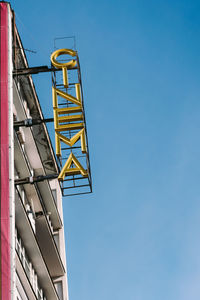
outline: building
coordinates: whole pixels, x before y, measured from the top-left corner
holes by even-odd
[[[45,300],[68,300],[67,271],[66,266],[62,203],[62,190],[56,175],[60,171],[46,126],[39,101],[30,72],[28,64],[21,40],[15,24],[14,14],[9,3],[1,1],[0,6],[0,99],[0,171],[0,188],[1,240],[0,247],[1,263],[0,282],[1,286],[0,293],[2,300],[16,299]],[[29,70],[29,73],[19,73],[15,70]]]

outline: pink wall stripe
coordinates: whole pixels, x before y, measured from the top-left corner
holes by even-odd
[[[11,270],[10,265],[10,231],[9,208],[9,140],[8,101],[8,3],[0,3],[0,25],[1,29],[0,36],[0,167],[1,171],[0,176],[0,197],[1,219],[1,286],[1,300],[10,300],[10,275]]]

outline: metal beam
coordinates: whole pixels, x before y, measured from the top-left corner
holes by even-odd
[[[48,175],[32,176],[23,178],[15,179],[15,185],[32,184],[39,182],[41,182],[45,180],[55,179],[58,178],[58,174],[50,174],[52,175]]]
[[[14,76],[25,75],[37,74],[42,72],[46,72],[59,71],[59,69],[54,68],[50,68],[47,66],[39,66],[35,67],[19,69],[15,69],[13,72],[13,74]]]
[[[41,73],[48,72],[62,71],[61,67],[60,69],[59,69],[52,67],[54,68],[50,68],[47,66],[38,66],[36,67],[27,68],[19,69],[15,69],[13,72],[13,76],[29,75]],[[73,69],[77,69],[75,66]]]
[[[20,126],[21,127],[32,127],[34,125],[38,125],[42,123],[54,122],[54,118],[37,119],[33,119],[29,118],[21,121],[15,121],[14,124],[14,129],[18,130]]]

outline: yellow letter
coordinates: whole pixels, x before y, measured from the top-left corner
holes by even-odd
[[[77,139],[81,139],[81,145],[82,153],[86,153],[86,143],[85,134],[85,130],[84,128],[82,129],[70,139],[69,139],[63,135],[59,133],[56,133],[56,155],[61,155],[61,149],[60,140],[71,147],[79,140]]]
[[[76,52],[70,49],[59,49],[52,53],[51,57],[51,61],[54,66],[59,69],[63,68],[62,69],[63,73],[63,83],[64,87],[68,88],[68,74],[67,69],[71,69],[75,67],[76,65],[76,60],[74,60],[74,59],[70,61],[65,63],[61,63],[56,60],[57,57],[61,55],[66,54],[73,56],[76,56]]]
[[[51,61],[52,63],[56,68],[60,69],[64,67],[68,69],[71,69],[75,67],[76,65],[76,60],[74,60],[74,59],[68,62],[64,63],[59,62],[55,59],[59,56],[64,54],[74,56],[76,56],[76,51],[74,51],[70,49],[59,49],[52,53],[51,57]]]
[[[88,175],[87,171],[85,170],[77,159],[74,155],[75,154],[71,153],[65,164],[58,177],[58,179],[63,181],[66,175],[75,175],[80,174],[84,177],[87,177]],[[77,168],[70,168],[73,162],[76,167]]]
[[[61,90],[57,89],[53,87],[53,92],[52,90],[53,96],[53,105],[54,107],[58,107],[57,97],[58,95],[67,100],[79,106],[81,106],[82,105],[81,100],[82,99],[78,98],[79,97],[80,97],[80,86],[79,84],[76,84],[76,90],[77,96],[78,96],[77,98],[64,92]]]

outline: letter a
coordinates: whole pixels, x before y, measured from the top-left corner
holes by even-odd
[[[80,174],[84,177],[87,177],[88,175],[87,171],[85,170],[77,159],[74,155],[75,154],[71,153],[66,162],[58,177],[58,180],[62,180],[63,181],[66,175],[73,175]],[[77,167],[75,168],[71,168],[72,162]]]

